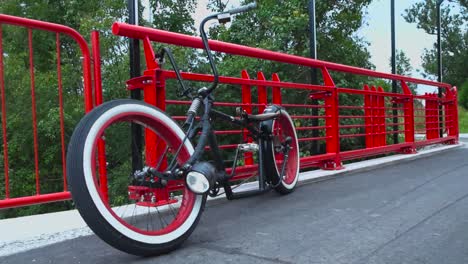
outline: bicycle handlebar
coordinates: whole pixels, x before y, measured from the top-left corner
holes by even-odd
[[[208,43],[208,38],[204,29],[205,23],[212,19],[216,19],[220,14],[228,14],[232,15],[248,11],[257,7],[257,3],[255,1],[247,5],[236,8],[229,11],[219,13],[210,15],[204,18],[201,23],[199,28],[202,41],[209,62],[213,73],[214,79],[210,87],[206,91],[206,92],[203,96],[209,95],[213,90],[217,87],[219,80],[218,72]]]

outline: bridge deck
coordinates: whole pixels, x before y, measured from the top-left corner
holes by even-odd
[[[182,248],[169,255],[143,259],[125,254],[111,248],[94,236],[87,236],[9,256],[0,258],[0,263],[169,263],[379,263],[468,263],[468,187],[468,148],[463,147],[433,156],[389,166],[317,183],[300,186],[293,194],[281,197],[273,193],[233,202],[223,201],[209,204],[198,227]]]

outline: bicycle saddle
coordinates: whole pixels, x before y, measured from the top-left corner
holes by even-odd
[[[280,112],[275,112],[277,113],[266,113],[254,115],[247,115],[247,117],[249,120],[258,121],[263,121],[270,120],[279,116],[280,114]]]

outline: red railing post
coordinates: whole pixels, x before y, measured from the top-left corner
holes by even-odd
[[[458,111],[458,92],[456,87],[453,87],[452,94],[453,92],[453,101],[451,115],[452,113],[452,123],[453,127],[451,135],[456,137],[456,141],[452,143],[458,143],[459,138],[459,134]]]
[[[267,104],[268,104],[267,94],[267,90],[265,86],[259,86],[257,87],[258,99],[258,104],[259,102],[258,110],[258,114],[263,113],[264,109],[265,109]],[[257,73],[257,80],[265,81],[266,79],[263,73],[261,71]]]
[[[405,81],[401,81],[402,91],[403,89],[403,94],[409,96],[409,98],[405,98],[403,105],[404,111],[405,143],[415,143],[415,121],[414,114],[415,116],[414,109],[414,97],[412,92],[408,86]],[[416,153],[416,148],[413,146],[403,151],[403,153],[412,154]]]
[[[241,86],[242,100],[243,110],[247,112],[248,114],[252,114],[252,108],[251,103],[252,105],[251,86],[249,85],[245,85],[245,84]],[[245,165],[252,165],[254,164],[253,153],[251,152],[248,152],[244,153],[244,161]],[[248,137],[248,131],[244,131],[243,136],[244,141],[249,143],[252,142],[252,139]],[[250,80],[249,74],[246,70],[242,70],[241,75],[242,79],[245,79]]]
[[[387,137],[386,130],[386,122],[385,103],[385,99],[383,95],[378,95],[378,101],[377,99],[379,110],[378,109],[379,117],[378,115],[379,123],[379,146],[385,146],[386,144],[386,135]],[[379,86],[377,90],[378,93],[382,93],[384,92],[383,88]]]
[[[277,105],[281,105],[282,103],[281,88],[279,87],[273,87],[272,92],[272,103]],[[272,76],[272,81],[279,82],[280,82],[280,79],[277,73],[274,73]]]
[[[448,91],[447,92],[445,96],[445,114],[447,133],[448,136],[452,136],[456,137],[456,140],[450,143],[454,143],[458,142],[458,118],[457,91],[456,87],[454,87]]]
[[[38,142],[37,127],[36,104],[35,81],[34,59],[33,52],[33,44],[32,29],[28,29],[28,33],[29,59],[30,75],[31,97],[32,114],[33,132],[33,140],[34,156],[35,172],[36,190],[36,194],[39,195],[40,193],[40,182],[39,165]]]
[[[427,98],[425,102],[425,118],[426,138],[431,140],[432,136],[431,131],[432,133],[431,121],[432,121],[431,117],[432,111],[431,113],[432,101],[428,98]],[[423,94],[427,97],[430,95],[427,93]]]
[[[435,117],[434,118],[434,134],[435,138],[440,138],[440,135],[439,130],[442,128],[443,124],[441,123],[439,117],[440,119],[439,105],[441,102],[441,100],[435,92],[433,96],[434,98],[434,108],[435,106],[434,113]]]
[[[101,70],[100,44],[99,35],[99,31],[92,31],[91,35],[92,49],[93,64],[94,74],[94,88],[95,102],[96,106],[97,106],[103,103],[102,87]],[[108,191],[106,159],[106,153],[105,142],[102,136],[101,138],[98,139],[98,161],[99,167],[98,171],[99,175],[99,182],[101,191],[105,199],[108,200]]]
[[[427,139],[435,139],[439,138],[439,127],[438,102],[437,94],[433,93],[432,94],[428,94],[428,98],[426,102],[427,106],[426,107],[426,123],[427,135]]]
[[[67,191],[67,187],[66,164],[66,154],[65,131],[64,124],[63,91],[62,79],[61,62],[60,39],[59,33],[56,33],[56,38],[57,70],[58,88],[59,104],[60,133],[61,143],[61,153],[62,163],[63,183],[63,189],[65,193]]]
[[[148,91],[149,100],[151,100],[153,105],[154,105],[163,111],[166,111],[166,91],[165,93],[166,81],[162,69],[156,69],[154,82],[147,85],[145,85],[145,92]],[[151,160],[151,166],[156,166],[156,159],[163,155],[166,147],[165,141],[160,140],[156,134],[148,129],[145,129],[147,137],[150,133],[152,138],[157,139],[150,143],[148,139],[146,139],[147,153],[151,151],[154,155]],[[159,189],[156,193],[156,197],[157,201],[169,201],[169,186],[165,186],[167,187]],[[167,166],[167,159],[168,158],[164,157],[160,168],[164,170]],[[150,88],[154,91],[149,92]],[[155,154],[153,150],[153,149],[156,149]],[[145,93],[145,101],[147,101]]]
[[[341,161],[340,150],[340,144],[339,111],[339,95],[335,84],[333,80],[326,67],[321,67],[322,74],[325,85],[334,87],[331,96],[326,96],[324,100],[324,104],[326,105],[325,111],[326,135],[326,150],[327,154],[335,154],[334,159],[331,164],[326,160],[322,167],[324,169],[333,169],[337,170],[343,168]]]
[[[0,85],[1,99],[2,121],[2,125],[3,147],[4,164],[5,196],[6,200],[10,197],[9,190],[9,173],[8,150],[7,130],[6,121],[6,106],[5,85],[4,72],[3,53],[3,41],[2,24],[0,24]]]
[[[379,128],[378,119],[378,100],[377,91],[375,86],[372,86],[371,89],[372,93],[371,98],[371,106],[372,126],[372,147],[377,147],[378,145],[378,132]]]
[[[372,142],[373,142],[372,137],[373,137],[372,133],[373,129],[372,114],[372,104],[371,99],[372,101],[372,96],[369,94],[365,94],[364,97],[364,101],[365,129],[365,140],[366,148],[371,148],[373,147]],[[370,91],[368,85],[364,85],[364,91]]]

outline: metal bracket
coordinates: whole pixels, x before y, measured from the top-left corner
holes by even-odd
[[[410,98],[398,98],[394,97],[391,99],[391,103],[396,104],[401,104],[405,103],[410,102]]]
[[[152,84],[153,82],[152,77],[150,76],[145,75],[137,77],[136,77],[126,81],[126,86],[127,90],[130,90],[143,89],[145,85]]]
[[[327,91],[321,91],[319,92],[313,92],[309,94],[309,98],[312,100],[320,100],[325,98],[328,97],[332,96],[332,93]]]
[[[327,161],[322,161],[320,167],[323,170],[339,170],[344,169],[344,167],[342,163],[338,164],[335,161],[331,160],[325,160]]]

